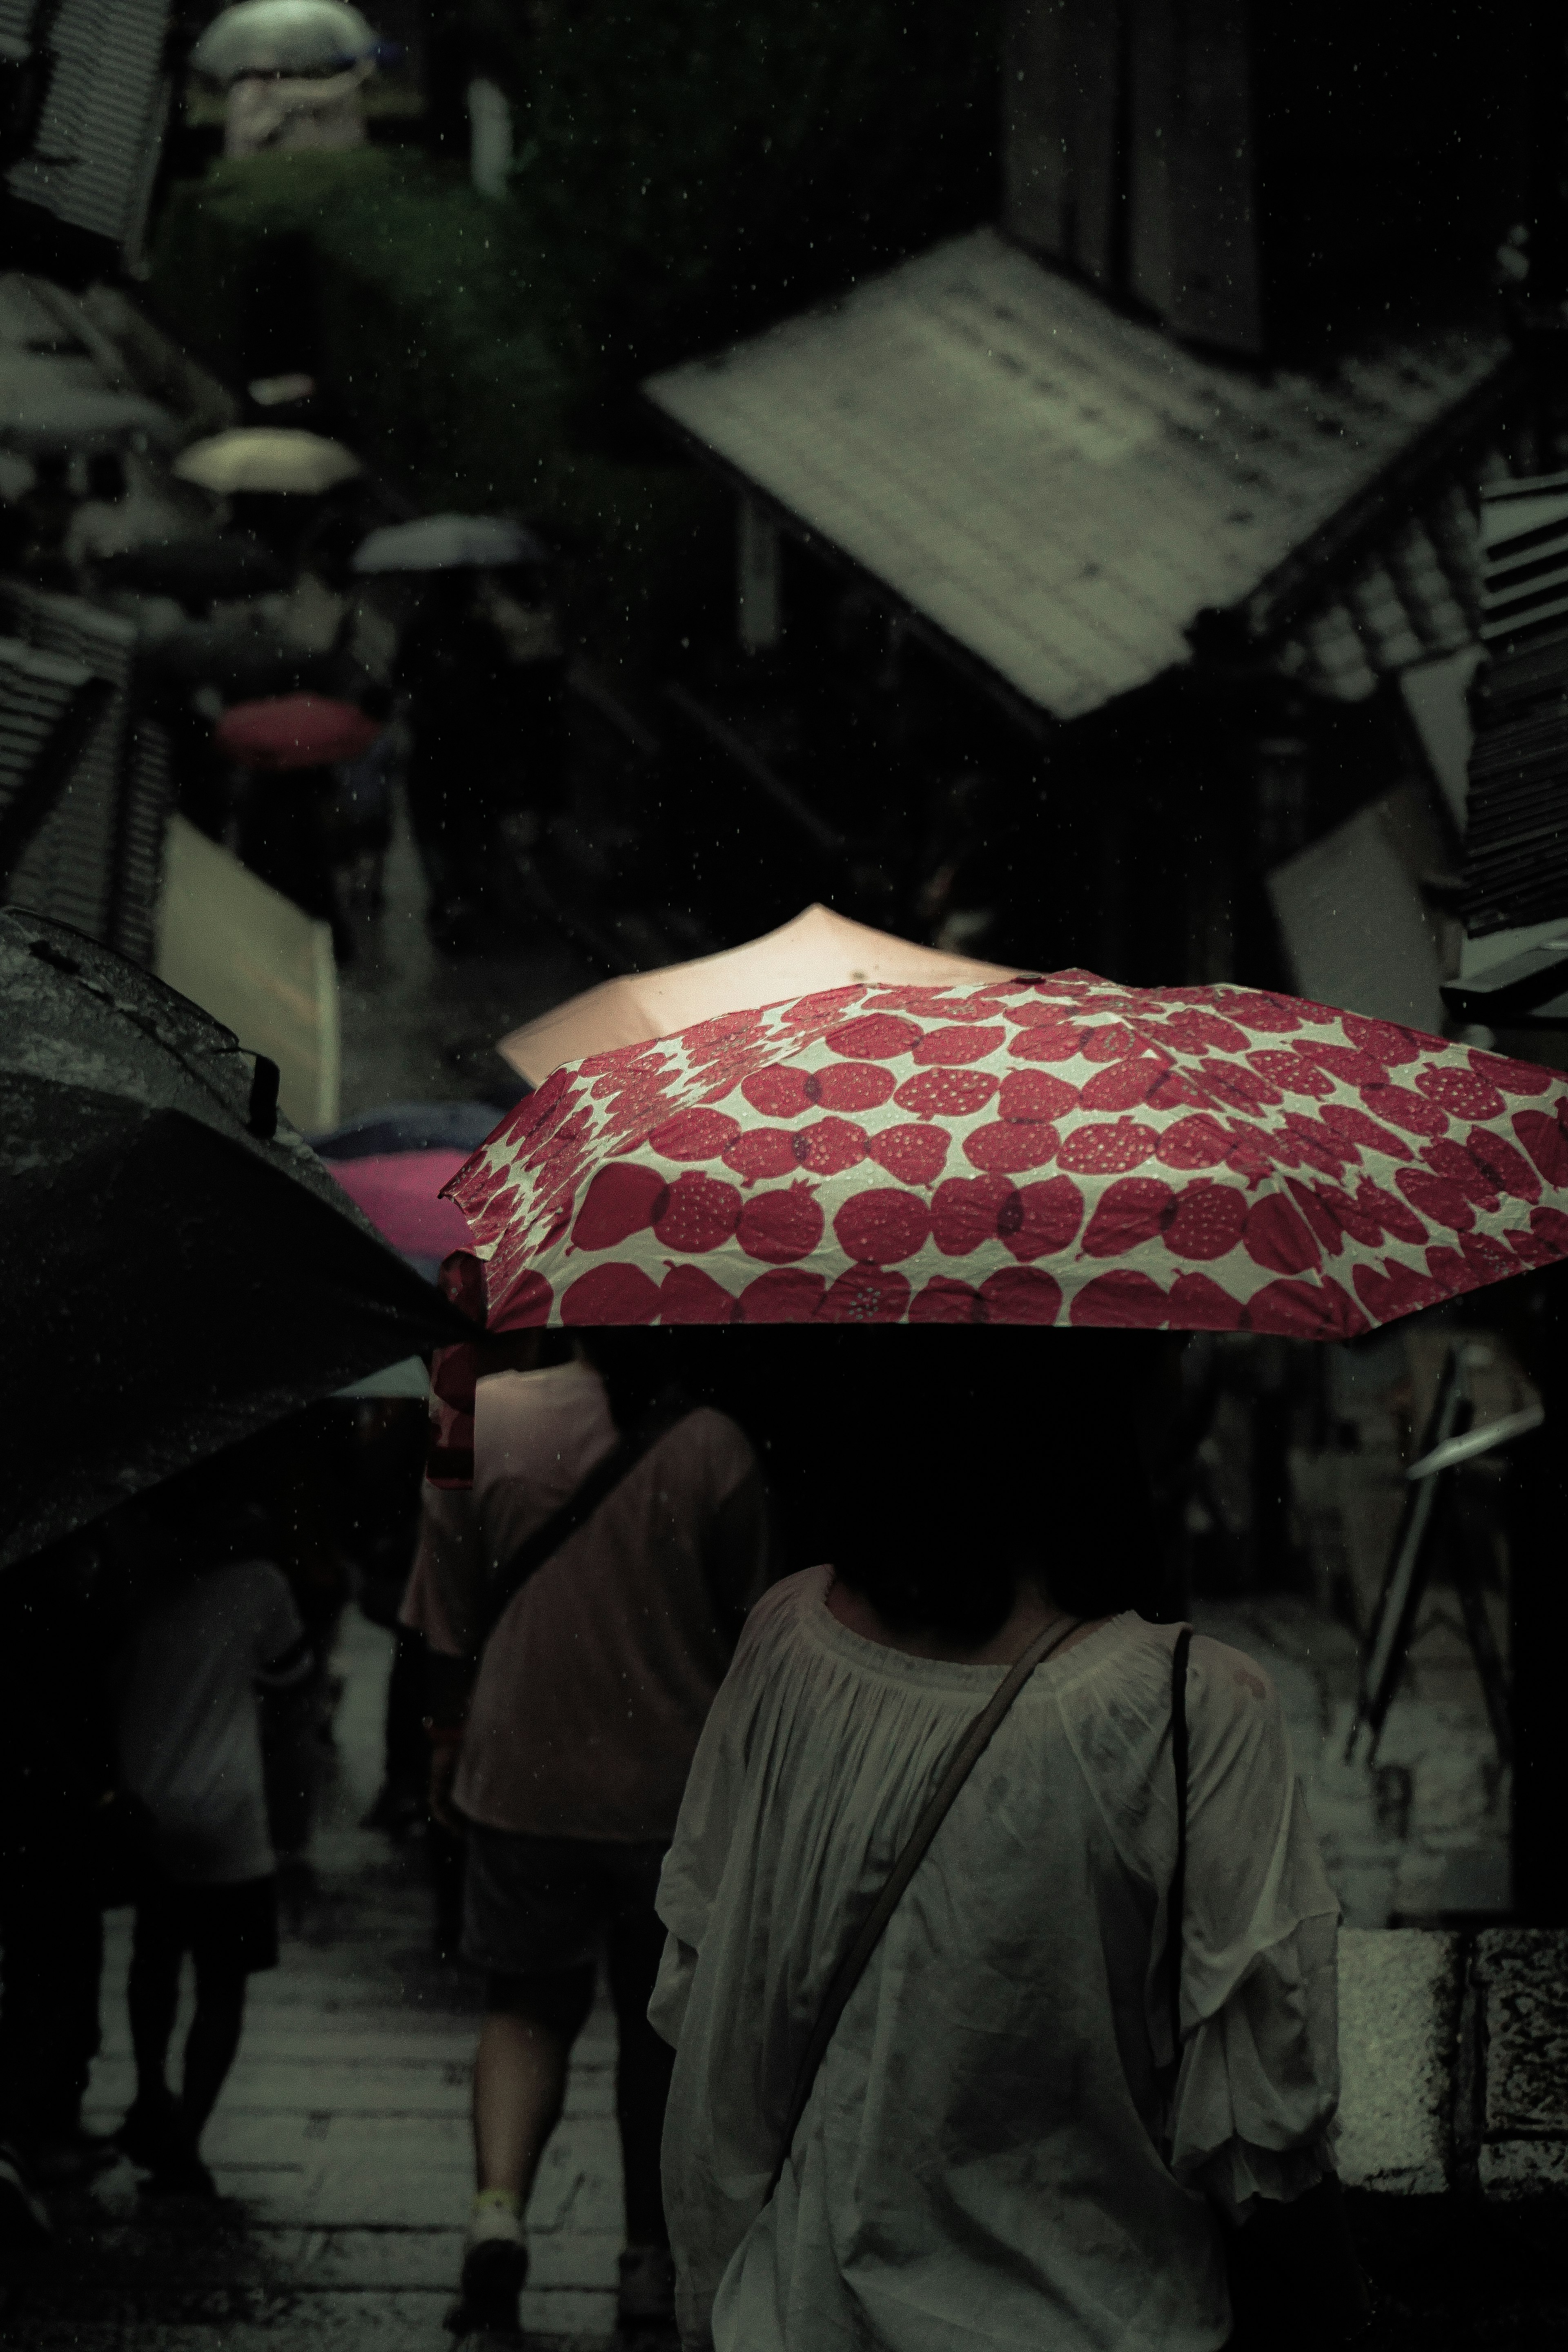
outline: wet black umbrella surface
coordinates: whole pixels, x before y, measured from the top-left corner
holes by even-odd
[[[276,1068],[242,1052],[232,1034],[150,974],[61,924],[12,908],[0,912],[0,1424],[5,1431],[0,1568],[29,1556],[140,1490],[294,1410],[423,1348],[470,1335],[467,1324],[381,1240],[300,1137],[276,1116]]]

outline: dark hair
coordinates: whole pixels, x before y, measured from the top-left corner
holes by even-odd
[[[1160,1560],[1145,1462],[1165,1340],[1140,1332],[837,1326],[590,1330],[577,1337],[605,1381],[618,1426],[633,1423],[668,1383],[732,1415],[752,1437],[774,1496],[787,1570],[826,1561],[897,1631],[934,1632],[979,1643],[996,1631],[1011,1610],[1020,1566],[1035,1567],[1058,1605],[1081,1617],[1155,1606]]]
[[[978,1643],[993,1635],[1009,1614],[1021,1570],[1039,1574],[1054,1602],[1077,1617],[1101,1617],[1145,1600],[1155,1555],[1148,1486],[1138,1439],[1142,1363],[1137,1334],[940,1330],[904,1333],[901,1357],[873,1367],[844,1393],[826,1445],[836,1529],[826,1558],[896,1632],[931,1632]]]
[[[664,1399],[691,1393],[684,1375],[690,1349],[681,1344],[690,1336],[679,1328],[595,1328],[577,1331],[574,1336],[584,1356],[604,1381],[613,1420],[623,1433],[630,1430]]]

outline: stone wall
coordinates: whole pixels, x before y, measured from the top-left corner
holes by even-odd
[[[1500,1928],[1471,1936],[1413,1929],[1347,1930],[1342,1934],[1340,1965],[1342,2099],[1338,2166],[1348,2188],[1408,2198],[1450,2193],[1506,2204],[1568,2195],[1568,1931]]]

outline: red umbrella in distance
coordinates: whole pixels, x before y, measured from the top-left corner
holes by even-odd
[[[1029,982],[844,988],[724,1018],[563,1066],[500,1125],[447,1188],[471,1227],[489,1325],[826,1321],[985,1322],[1244,1329],[1335,1340],[1568,1253],[1568,1080],[1549,1070],[1303,1000],[1232,986],[1137,990],[1070,970]]]
[[[215,746],[239,767],[280,772],[353,761],[362,756],[384,730],[351,702],[304,692],[237,704],[226,710],[213,730]]]

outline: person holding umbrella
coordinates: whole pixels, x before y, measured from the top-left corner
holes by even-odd
[[[658,1895],[669,1937],[649,2015],[677,2050],[663,2152],[683,2346],[741,2352],[861,2346],[937,2352],[955,2344],[1212,2352],[1234,2337],[1222,2249],[1233,2239],[1262,2273],[1267,2343],[1333,2342],[1366,2315],[1334,2178],[1336,1904],[1299,1796],[1278,1696],[1250,1659],[1135,1613],[1151,1551],[1137,1453],[1139,1343],[1128,1335],[1034,1336],[998,1360],[979,1338],[871,1346],[857,1332],[823,1361],[815,1399],[834,1438],[819,1456],[837,1526],[833,1564],[786,1578],[754,1608],[700,1742]]]
[[[477,943],[495,822],[523,808],[549,808],[559,793],[563,756],[564,657],[559,625],[549,594],[544,548],[532,533],[501,517],[432,516],[371,533],[353,560],[361,575],[415,574],[423,577],[420,603],[399,649],[394,676],[405,695],[412,742],[407,778],[410,815],[428,881],[430,933],[450,953],[464,953]]]

